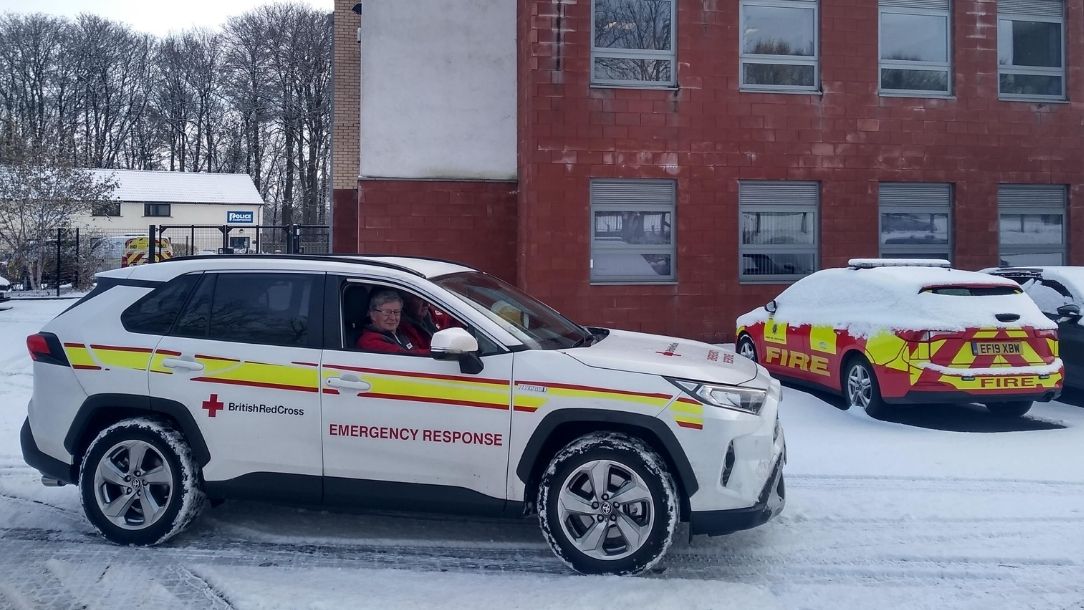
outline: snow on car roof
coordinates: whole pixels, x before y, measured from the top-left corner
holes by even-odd
[[[776,299],[778,309],[775,317],[794,325],[806,324],[846,329],[854,336],[869,336],[881,330],[963,330],[967,328],[1032,326],[1038,328],[1056,328],[1025,294],[970,296],[959,296],[922,292],[923,288],[953,286],[1020,287],[1012,280],[982,273],[935,267],[877,267],[868,269],[839,268],[822,270],[800,280],[782,292]],[[762,307],[738,318],[738,325],[747,325],[766,320],[770,315]],[[996,314],[1017,313],[1020,320],[1009,322],[998,321]]]
[[[1059,282],[1066,286],[1079,299],[1084,293],[1084,267],[1076,266],[1046,266],[1039,267],[1044,278]]]

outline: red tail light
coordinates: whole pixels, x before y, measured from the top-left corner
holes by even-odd
[[[1056,329],[1034,329],[1033,332],[1036,338],[1053,340],[1058,341],[1058,334]]]
[[[52,364],[67,366],[69,363],[57,337],[51,333],[38,333],[27,337],[26,342],[29,353],[31,357],[34,361]]]

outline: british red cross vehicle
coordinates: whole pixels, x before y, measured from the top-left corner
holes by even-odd
[[[1064,366],[1058,356],[1057,328],[1012,281],[985,274],[951,269],[947,261],[923,260],[854,259],[847,268],[822,270],[796,282],[765,306],[737,318],[737,352],[762,364],[776,376],[842,393],[848,406],[860,407],[876,417],[894,404],[972,402],[982,403],[994,414],[1017,417],[1027,412],[1034,401],[1050,401],[1061,393]]]
[[[690,534],[721,534],[759,526],[784,507],[785,438],[778,417],[780,386],[762,367],[702,342],[581,326],[493,276],[453,263],[431,259],[374,257],[212,256],[134,266],[99,274],[96,290],[26,340],[34,365],[34,390],[21,437],[24,459],[42,472],[45,484],[78,484],[87,517],[108,539],[124,544],[158,545],[184,529],[199,512],[204,499],[248,498],[378,509],[537,516],[545,539],[561,560],[580,572],[630,574],[648,570],[664,557],[679,521],[688,521]],[[383,342],[410,312],[408,303],[445,314],[424,348],[392,351]]]

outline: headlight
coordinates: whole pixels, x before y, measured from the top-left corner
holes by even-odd
[[[688,380],[666,378],[672,383],[689,395],[700,402],[714,406],[757,415],[767,399],[767,392],[763,390],[726,385],[706,383]]]

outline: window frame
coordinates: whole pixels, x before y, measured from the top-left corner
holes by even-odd
[[[740,0],[738,21],[739,89],[745,92],[789,93],[804,94],[821,92],[820,49],[820,0]],[[778,8],[793,8],[813,11],[813,35],[814,51],[811,57],[787,55],[747,54],[744,50],[744,35],[742,31],[747,6],[762,6]],[[813,67],[813,84],[809,86],[769,84],[746,84],[745,68],[747,64],[772,65],[795,65],[804,66],[809,65]]]
[[[952,0],[948,0],[948,7],[944,9],[931,9],[911,8],[878,4],[878,67],[877,82],[879,95],[887,97],[916,97],[949,98],[954,97],[953,39]],[[946,21],[946,62],[934,62],[884,59],[884,17],[886,13],[893,14],[944,17]],[[892,69],[917,71],[944,72],[946,76],[946,90],[942,91],[905,89],[887,89],[882,86],[884,71]]]
[[[670,3],[670,47],[669,51],[642,49],[614,49],[606,47],[597,47],[595,37],[596,0],[590,0],[590,51],[589,66],[591,86],[604,87],[658,89],[677,89],[677,37],[676,33],[677,21],[677,4],[679,0],[664,0]],[[596,60],[601,58],[655,60],[665,60],[671,63],[670,75],[669,81],[648,81],[599,78],[596,74]]]
[[[1069,246],[1068,240],[1070,235],[1068,207],[1068,185],[1034,184],[1000,184],[998,191],[997,219],[998,225],[998,255],[999,263],[1007,255],[1060,253],[1062,259],[1057,265],[1065,265],[1068,258]],[[1003,215],[1056,215],[1062,217],[1060,244],[1047,243],[1041,244],[1006,244],[1002,242],[1001,220]],[[1002,200],[1002,193],[1015,191],[1020,192],[1030,190],[1037,193],[1058,190],[1061,194],[1061,205],[1039,202],[1033,204],[1010,202],[1005,204]]]
[[[737,260],[739,284],[764,284],[793,283],[820,270],[821,224],[821,194],[822,186],[820,182],[808,181],[739,180],[737,236],[738,254]],[[743,223],[742,216],[747,212],[812,212],[813,244],[743,244]],[[809,274],[783,274],[749,275],[745,273],[744,257],[748,254],[809,254],[813,254],[813,268]],[[743,201],[742,190],[747,185],[812,186],[816,187],[816,200],[812,204],[787,201],[780,203],[767,203]]]
[[[588,224],[589,258],[589,284],[600,285],[677,284],[677,181],[672,179],[627,179],[593,178],[589,180]],[[595,213],[608,211],[621,212],[640,212],[644,213],[659,212],[670,214],[670,243],[666,245],[634,244],[600,242],[595,239]],[[670,255],[670,272],[669,276],[657,275],[651,276],[627,275],[596,278],[594,268],[595,252],[608,253],[647,254]],[[670,185],[671,204],[654,202],[596,203],[594,185],[625,184],[632,185],[637,183],[644,185]]]
[[[170,203],[144,202],[144,217],[172,217],[172,204]],[[160,211],[163,206],[166,210],[166,214],[154,213],[149,213],[153,211]]]
[[[945,256],[932,256],[954,262],[955,243],[954,232],[955,226],[953,210],[955,197],[955,192],[952,183],[890,182],[880,182],[878,186],[878,236],[879,256],[883,258],[905,257],[945,252]],[[946,214],[948,218],[947,243],[930,245],[920,244],[886,244],[884,240],[883,225],[884,215],[891,213]],[[916,187],[947,187],[948,200],[946,205],[936,201],[915,200],[904,203],[890,202],[886,204],[882,199],[882,190],[885,186]]]
[[[998,99],[1008,101],[1067,101],[1067,74],[1066,27],[1065,2],[1061,1],[1061,17],[1020,12],[1002,11],[1000,1],[996,18],[996,40],[998,87]],[[1002,65],[1000,61],[1001,35],[1001,21],[1011,21],[1053,23],[1059,24],[1060,34],[1060,68],[1053,68],[1028,66]],[[1001,88],[1001,79],[1003,75],[1042,76],[1055,76],[1060,78],[1060,95],[1048,95],[1005,93]]]

